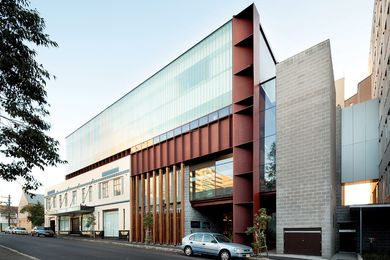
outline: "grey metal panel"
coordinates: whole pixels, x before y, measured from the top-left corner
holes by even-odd
[[[348,182],[352,182],[353,180],[353,145],[351,144],[347,145],[343,145],[342,148],[342,176],[341,180],[343,183]]]
[[[379,173],[378,169],[379,161],[378,162],[379,154],[379,145],[377,139],[371,139],[373,140],[368,140],[366,143],[366,174],[365,179],[378,179],[379,177]]]
[[[346,145],[351,144],[353,143],[353,139],[352,114],[352,107],[348,107],[350,108],[346,108],[342,109],[342,145]]]
[[[366,123],[365,118],[365,105],[363,104],[359,104],[352,107],[353,109],[353,142],[357,143],[358,142],[364,142],[365,140],[365,127]]]
[[[366,107],[365,120],[366,122],[365,126],[366,130],[366,140],[377,139],[378,139],[378,126],[379,122],[378,117],[379,119],[378,110],[378,100],[376,99],[366,102],[365,103]]]
[[[365,142],[361,142],[353,145],[353,149],[354,169],[353,181],[365,180],[365,171],[366,167],[365,156],[366,155],[365,150]]]

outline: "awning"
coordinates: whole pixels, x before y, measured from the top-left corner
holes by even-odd
[[[91,213],[94,211],[94,207],[91,206],[79,205],[77,206],[76,206],[65,208],[53,210],[53,209],[47,211],[46,214],[47,215],[53,215],[57,216],[73,214],[82,214]]]

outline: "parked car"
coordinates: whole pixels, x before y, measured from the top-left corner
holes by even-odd
[[[12,234],[12,230],[13,232],[14,227],[10,227],[10,226],[5,229],[5,234]]]
[[[54,232],[53,231],[50,227],[36,226],[32,229],[31,234],[31,236],[48,236],[52,237],[54,236]]]
[[[27,230],[23,227],[18,227],[14,228],[12,232],[13,234],[26,235],[28,234]]]
[[[194,254],[202,254],[214,256],[218,256],[222,260],[227,260],[231,258],[245,258],[253,256],[253,251],[251,247],[241,244],[233,243],[225,236],[221,234],[215,233],[201,232],[203,233],[194,233],[187,236],[182,239],[182,248],[186,256],[190,256]]]

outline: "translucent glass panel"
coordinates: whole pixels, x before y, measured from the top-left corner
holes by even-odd
[[[262,191],[271,190],[275,188],[276,178],[276,144],[275,140],[276,134],[276,110],[275,87],[275,78],[261,85],[264,92],[265,111],[260,112],[264,118],[264,130],[259,132],[263,135],[261,135],[264,139],[264,147],[261,147],[261,150],[264,150],[263,159],[262,157],[264,163],[261,167],[261,174]]]
[[[271,78],[276,76],[276,67],[270,51],[267,46],[263,35],[260,33],[261,37],[260,38],[260,42],[259,46],[260,50],[260,78],[260,82],[263,82]]]
[[[379,177],[378,167],[379,163],[378,127],[378,100],[372,100],[342,109],[342,182],[353,182],[365,180],[376,179]]]
[[[68,171],[72,172],[97,161],[154,137],[165,132],[224,107],[232,104],[232,25],[230,21],[213,33],[126,95],[67,137],[67,149]]]
[[[208,163],[209,166],[204,166],[200,168],[190,171],[190,200],[205,199],[209,199],[217,197],[221,197],[232,196],[233,178],[233,160],[232,156],[227,158]]]

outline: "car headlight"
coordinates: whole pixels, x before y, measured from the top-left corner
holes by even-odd
[[[244,253],[244,250],[239,248],[235,248],[235,252],[240,254]]]

